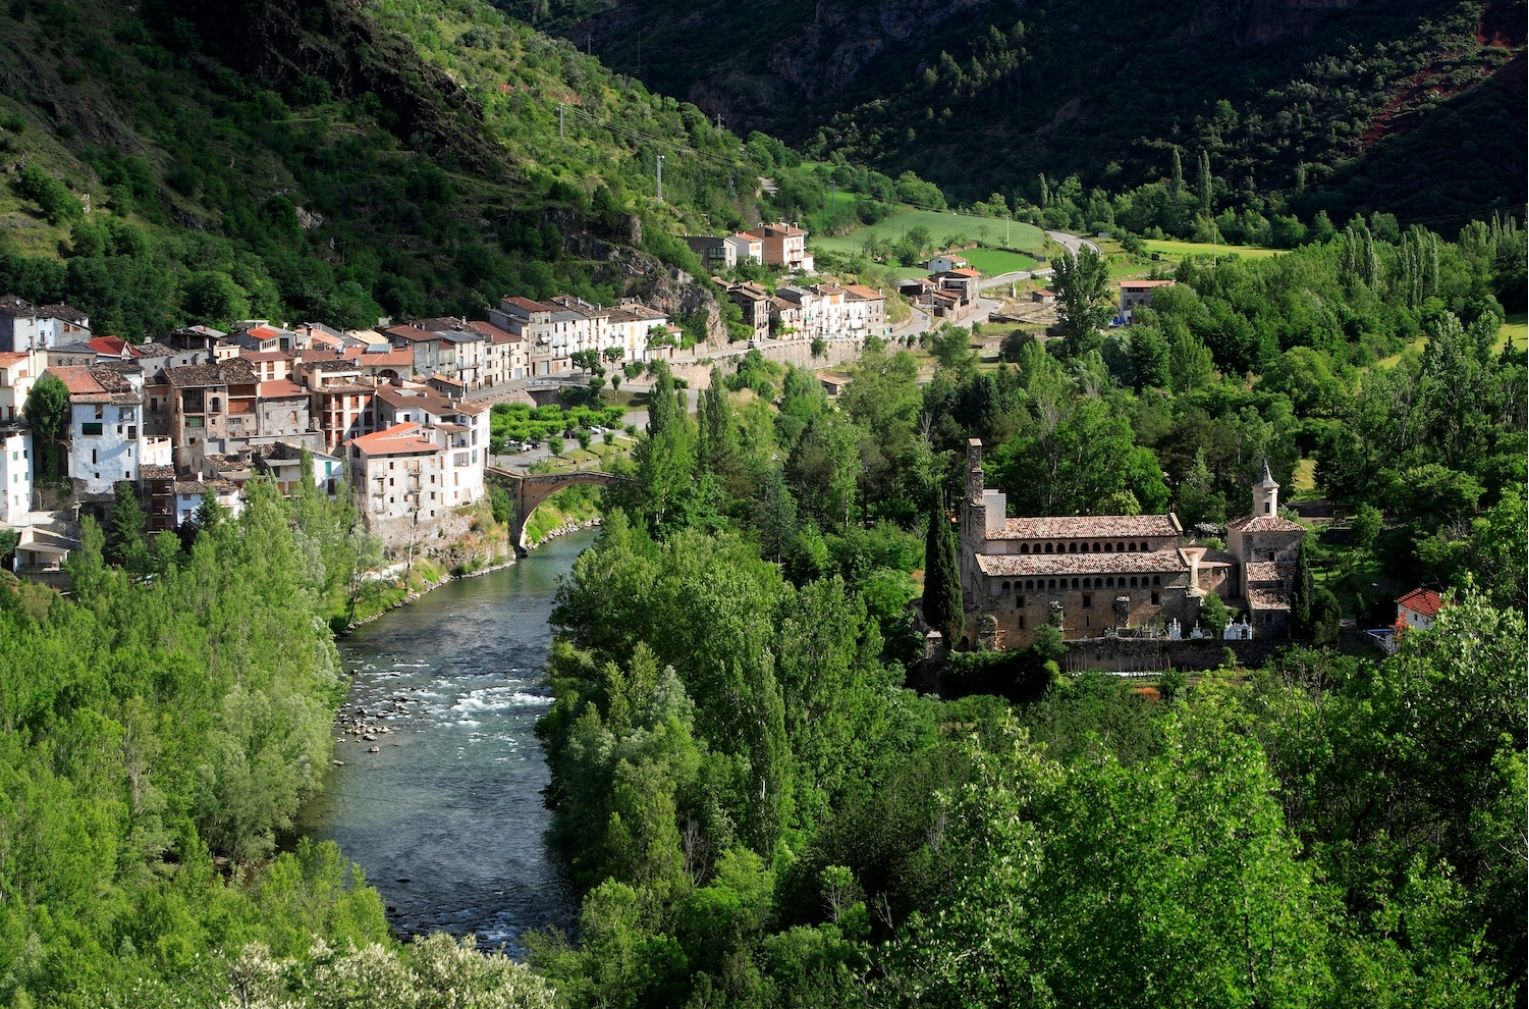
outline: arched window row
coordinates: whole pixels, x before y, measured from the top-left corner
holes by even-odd
[[[1143,541],[1117,541],[1113,543],[1106,541],[1058,541],[1041,543],[1021,543],[1018,552],[1023,555],[1040,554],[1045,555],[1068,554],[1151,552],[1150,543]]]

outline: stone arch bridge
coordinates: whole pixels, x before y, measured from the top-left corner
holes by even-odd
[[[527,551],[524,540],[526,522],[535,508],[556,492],[575,485],[605,486],[626,482],[629,478],[599,471],[575,471],[560,473],[536,474],[490,466],[484,470],[488,481],[504,487],[511,495],[516,508],[509,536],[518,554],[524,556]]]

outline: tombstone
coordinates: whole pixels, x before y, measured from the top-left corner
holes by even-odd
[[[1181,626],[1177,618],[1173,618],[1168,625],[1168,640],[1175,641],[1181,640]]]
[[[943,639],[942,635],[938,630],[930,629],[926,634],[924,640],[925,649],[924,656],[927,659],[932,659],[936,657],[940,651]]]

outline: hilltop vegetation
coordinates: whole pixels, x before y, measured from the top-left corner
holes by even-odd
[[[1046,205],[1045,189],[1077,174],[1083,193],[1098,188],[1114,194],[1170,180],[1174,149],[1191,166],[1203,150],[1212,162],[1215,208],[1256,206],[1269,216],[1288,205],[1307,220],[1320,208],[1339,218],[1379,209],[1426,223],[1452,225],[1522,204],[1524,173],[1524,4],[1519,0],[1317,2],[1203,3],[1186,10],[1117,0],[1061,0],[1019,8],[994,1],[957,5],[888,0],[868,3],[762,0],[678,6],[650,0],[501,0],[506,8],[588,42],[608,63],[672,94],[689,96],[739,128],[760,128],[824,155],[831,151],[894,174],[910,167],[966,202],[1000,193],[1012,204]]]
[[[343,325],[373,325],[379,315],[476,314],[506,291],[542,296],[564,289],[608,303],[630,286],[678,314],[697,310],[705,293],[672,289],[661,261],[694,265],[688,251],[671,237],[682,217],[737,224],[757,218],[752,165],[741,143],[694,110],[616,77],[571,47],[510,21],[482,2],[222,5],[161,0],[130,8],[93,0],[40,4],[18,0],[0,19],[0,142],[8,165],[26,166],[0,185],[0,287],[41,303],[65,298],[88,310],[98,329],[139,339],[189,321],[224,322],[238,317],[311,318]],[[654,199],[653,156],[667,151],[664,204]],[[570,109],[560,139],[557,105]]]

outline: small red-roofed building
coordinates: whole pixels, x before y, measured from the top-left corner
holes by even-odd
[[[1400,632],[1415,630],[1428,630],[1432,628],[1439,614],[1445,606],[1445,602],[1437,591],[1419,587],[1396,599],[1397,609],[1396,629]]]

